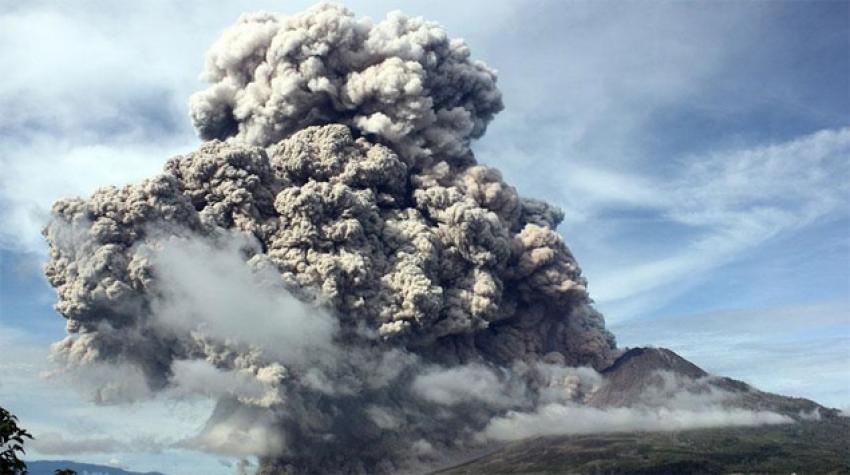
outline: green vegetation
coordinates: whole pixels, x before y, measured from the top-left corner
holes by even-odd
[[[18,418],[5,409],[0,406],[0,475],[27,475],[27,465],[19,457],[25,454],[24,443],[26,438],[32,440],[33,436],[26,430],[18,426]],[[55,470],[55,475],[77,475],[76,471],[68,469]]]
[[[514,443],[473,461],[439,472],[441,474],[580,474],[655,474],[791,473],[840,474],[850,473],[850,419],[843,417],[831,417],[824,420],[781,425],[739,428],[725,428],[663,433],[637,433],[541,438]]]
[[[0,406],[0,474],[7,475],[26,474],[26,464],[19,457],[25,453],[23,445],[25,439],[32,439],[31,434],[18,426],[18,418]]]

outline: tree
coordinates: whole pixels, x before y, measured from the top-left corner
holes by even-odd
[[[33,439],[32,435],[24,429],[20,428],[17,423],[18,419],[4,408],[0,407],[0,474],[22,475],[27,473],[26,464],[18,457],[25,453],[23,445],[25,439]]]

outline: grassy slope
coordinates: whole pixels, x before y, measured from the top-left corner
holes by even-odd
[[[825,473],[850,474],[850,418],[834,417],[823,421],[759,427],[710,429],[670,433],[637,433],[594,435],[532,439],[515,443],[479,459],[438,473],[444,474],[564,474],[629,473],[633,474],[746,473],[821,474]]]

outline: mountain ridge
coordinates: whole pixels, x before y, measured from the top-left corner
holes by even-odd
[[[532,437],[497,446],[482,455],[473,456],[461,463],[432,472],[432,474],[559,474],[564,473],[635,474],[813,473],[850,474],[850,418],[842,416],[840,411],[804,398],[789,397],[761,391],[742,381],[711,374],[672,351],[664,348],[640,347],[626,350],[612,364],[600,371],[604,383],[589,397],[588,404],[601,409],[651,406],[660,407],[672,403],[674,395],[683,393],[700,397],[721,394],[728,400],[722,400],[723,408],[774,412],[788,418],[788,423],[765,425],[716,427],[681,430],[630,431]],[[646,399],[647,392],[655,397]]]
[[[787,416],[795,420],[836,416],[840,414],[840,410],[826,407],[808,399],[780,395],[762,391],[742,381],[726,377],[713,375],[669,349],[650,347],[638,347],[627,350],[610,365],[600,371],[605,383],[589,399],[589,404],[599,408],[618,407],[631,407],[639,405],[664,406],[664,400],[649,401],[643,396],[652,391],[673,395],[671,391],[686,391],[694,395],[718,392],[730,396],[723,406],[758,411],[768,411]],[[664,378],[671,374],[675,380],[672,389],[669,379]]]
[[[70,469],[75,471],[80,475],[168,475],[159,471],[150,472],[141,472],[131,471],[116,467],[90,463],[84,463],[67,460],[36,460],[26,462],[27,466],[27,473],[30,475],[54,475],[55,470]]]

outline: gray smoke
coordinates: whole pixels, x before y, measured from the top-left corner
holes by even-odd
[[[68,337],[54,346],[56,357],[73,369],[106,364],[133,367],[147,392],[202,393],[221,401],[203,432],[185,445],[239,455],[260,455],[267,472],[368,473],[398,471],[470,443],[490,421],[511,411],[532,411],[566,380],[558,375],[572,367],[605,368],[616,354],[615,341],[592,306],[579,267],[556,230],[562,211],[546,203],[520,197],[495,169],[477,164],[469,147],[502,106],[494,72],[471,58],[464,41],[449,38],[437,24],[395,13],[376,25],[338,6],[323,4],[299,15],[246,14],[210,49],[204,76],[212,85],[191,98],[191,116],[205,143],[195,152],[169,160],[162,174],[134,186],[101,188],[88,199],[65,199],[54,204],[52,220],[44,232],[51,250],[45,274],[58,293],[56,308],[67,320]]]

